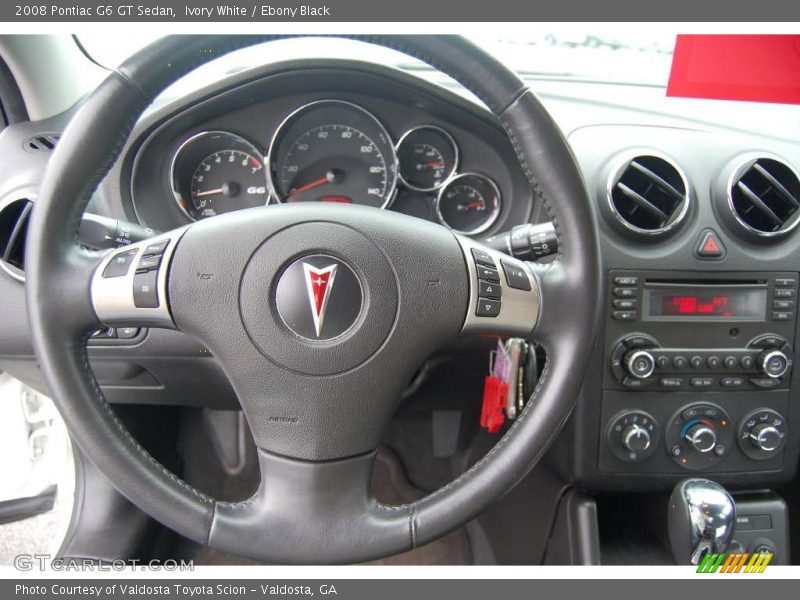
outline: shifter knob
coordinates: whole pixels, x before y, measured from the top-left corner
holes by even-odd
[[[726,489],[714,482],[706,479],[688,479],[680,482],[675,486],[669,501],[668,526],[670,541],[676,564],[698,564],[707,552],[723,552],[734,533],[736,512],[734,501]]]

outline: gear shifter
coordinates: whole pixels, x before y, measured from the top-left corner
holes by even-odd
[[[725,488],[709,479],[685,479],[675,486],[669,501],[668,523],[669,537],[674,557],[678,564],[685,564],[688,557],[690,564],[699,564],[705,554],[724,551],[734,532],[736,515],[736,510],[734,500]]]

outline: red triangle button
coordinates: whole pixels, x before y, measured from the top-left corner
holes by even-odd
[[[720,259],[724,257],[726,252],[725,249],[716,233],[712,230],[708,229],[701,233],[695,252],[698,258],[705,259]]]

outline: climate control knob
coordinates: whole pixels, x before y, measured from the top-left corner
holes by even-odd
[[[749,433],[749,438],[752,444],[759,449],[765,452],[773,452],[780,446],[783,437],[780,430],[776,427],[767,423],[760,423],[753,428]]]
[[[767,377],[775,379],[780,378],[786,374],[789,369],[791,362],[788,356],[782,350],[775,348],[767,348],[760,353],[757,360],[757,365],[760,371]]]
[[[632,349],[626,353],[623,362],[625,369],[629,375],[637,379],[647,379],[653,374],[655,367],[655,361],[653,356],[649,351],[641,349]]]
[[[631,453],[639,453],[647,451],[650,447],[651,443],[651,436],[647,430],[637,424],[633,424],[625,429],[622,434],[621,440],[624,447]]]
[[[706,453],[712,451],[716,445],[717,439],[715,430],[711,427],[701,422],[690,427],[686,432],[684,437],[688,445],[694,450],[700,453]]]

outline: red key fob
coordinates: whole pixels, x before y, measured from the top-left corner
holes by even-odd
[[[495,433],[499,431],[505,422],[505,400],[508,389],[508,384],[500,381],[499,378],[490,375],[485,377],[483,400],[481,413],[480,426],[485,429],[490,433]]]

